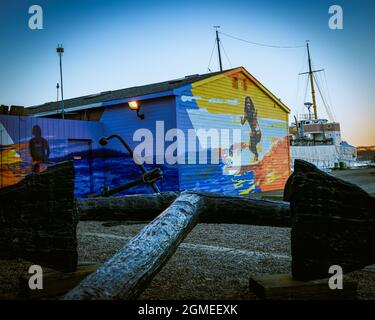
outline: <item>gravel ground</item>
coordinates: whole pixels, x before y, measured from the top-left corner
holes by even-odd
[[[152,281],[149,286],[140,297],[140,299],[237,299],[252,300],[256,297],[249,291],[248,284],[250,276],[266,274],[289,273],[291,264],[290,241],[290,229],[258,226],[215,224],[198,224],[183,242],[170,260]],[[144,224],[116,224],[96,222],[80,222],[78,226],[79,256],[79,261],[105,262],[144,227]],[[19,298],[19,277],[27,272],[30,262],[19,260],[0,260],[0,299],[14,299]],[[375,267],[355,273],[351,276],[360,282],[358,296],[362,299],[375,299]]]
[[[147,290],[142,294],[141,299],[244,299],[255,298],[249,293],[248,284],[250,275],[254,275],[274,273],[287,273],[290,269],[290,229],[240,225],[230,225],[198,224],[184,241],[170,260],[153,280]],[[104,227],[98,222],[81,222],[79,226],[79,252],[82,260],[97,261],[104,261],[110,257],[145,225],[121,225],[110,227]]]
[[[375,168],[366,168],[347,170],[334,170],[330,173],[334,176],[355,184],[359,186],[371,195],[375,197]]]

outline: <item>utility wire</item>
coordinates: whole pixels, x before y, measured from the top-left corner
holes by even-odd
[[[216,45],[216,37],[215,39],[212,51],[211,52],[211,53],[208,66],[207,68],[209,72],[211,72],[210,67],[213,55]]]
[[[221,32],[218,33],[221,34],[230,38],[240,41],[255,45],[265,47],[276,48],[283,49],[287,49],[300,48],[305,47],[305,45],[291,46],[285,46],[273,45],[261,43],[256,42],[247,40],[231,35]]]
[[[220,41],[221,48],[222,48],[225,55],[228,61],[231,68],[232,68],[232,64],[226,52],[222,43],[222,41]]]

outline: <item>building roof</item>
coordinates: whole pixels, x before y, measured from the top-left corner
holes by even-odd
[[[88,95],[70,99],[65,99],[64,102],[65,113],[70,111],[68,110],[74,107],[93,104],[102,102],[122,99],[136,97],[168,91],[174,90],[175,89],[212,76],[229,71],[225,70],[226,71],[208,73],[200,75],[198,74],[186,76],[182,78],[156,83],[141,86],[133,87],[111,91],[106,91],[95,94]],[[55,101],[39,105],[27,107],[28,115],[35,115],[50,112],[61,113],[61,101]]]
[[[65,112],[75,111],[82,109],[87,109],[100,107],[111,101],[118,103],[126,102],[121,99],[138,99],[144,96],[148,96],[148,98],[154,97],[158,95],[163,97],[162,93],[170,93],[163,96],[172,95],[172,91],[178,88],[203,80],[210,81],[211,78],[225,74],[230,74],[234,72],[241,71],[245,73],[252,81],[272,99],[287,112],[289,113],[290,109],[277,98],[243,67],[238,67],[217,72],[213,72],[199,75],[199,74],[186,76],[182,78],[156,83],[140,86],[110,91],[106,91],[94,94],[64,100],[64,108]],[[55,101],[39,105],[27,107],[28,115],[41,116],[51,114],[56,114],[61,113],[61,101]],[[113,104],[114,103],[109,103],[106,105]]]

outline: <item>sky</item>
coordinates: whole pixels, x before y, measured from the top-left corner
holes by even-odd
[[[255,42],[283,46],[303,45],[309,39],[314,69],[325,69],[317,75],[326,98],[330,105],[336,121],[340,122],[343,139],[354,145],[375,145],[375,81],[374,77],[375,65],[374,57],[375,47],[375,0],[317,0],[311,1],[273,0],[154,0],[150,1],[74,0],[0,0],[0,104],[30,106],[56,100],[56,84],[59,80],[59,64],[56,49],[57,44],[62,43],[65,49],[63,58],[64,98],[68,98],[178,78],[188,75],[207,73],[215,38],[214,25],[221,25],[220,32]],[[239,41],[221,34],[220,38],[225,51],[222,56],[224,69],[243,66],[287,105],[291,108],[290,122],[297,113],[307,113],[304,109],[306,86],[306,76],[297,75],[307,69],[306,48],[282,49],[258,46]],[[30,5],[39,4],[43,10],[43,30],[31,30],[28,25],[31,16],[28,12]],[[327,24],[331,15],[328,11],[331,5],[340,5],[343,10],[343,30],[331,30]],[[209,67],[213,72],[218,70],[217,54],[215,50]],[[318,114],[322,117],[328,117],[322,101],[318,98]],[[312,101],[308,92],[306,100]]]

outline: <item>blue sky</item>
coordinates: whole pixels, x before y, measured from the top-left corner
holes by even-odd
[[[222,32],[253,41],[281,45],[299,45],[310,39],[314,67],[325,69],[335,120],[340,121],[344,138],[354,145],[375,145],[374,62],[375,1],[369,0],[318,0],[312,1],[228,0],[120,1],[91,1],[53,0],[47,1],[1,0],[0,8],[0,104],[11,104],[28,106],[56,100],[56,84],[59,80],[58,58],[55,50],[57,43],[63,43],[65,50],[63,61],[65,98],[177,78],[186,75],[206,72],[214,41],[214,25],[220,25]],[[255,46],[234,40],[223,35],[221,39],[231,63],[223,56],[224,68],[243,66],[292,109],[291,120],[294,113],[302,113],[306,79],[297,75],[307,67],[304,49],[277,49]],[[30,30],[28,26],[28,7],[34,3],[42,6],[44,13],[44,30]],[[341,5],[344,12],[344,30],[330,30],[328,26],[328,7],[333,4]],[[211,62],[211,70],[218,70],[216,51]],[[319,115],[326,116],[323,104],[318,100]]]

